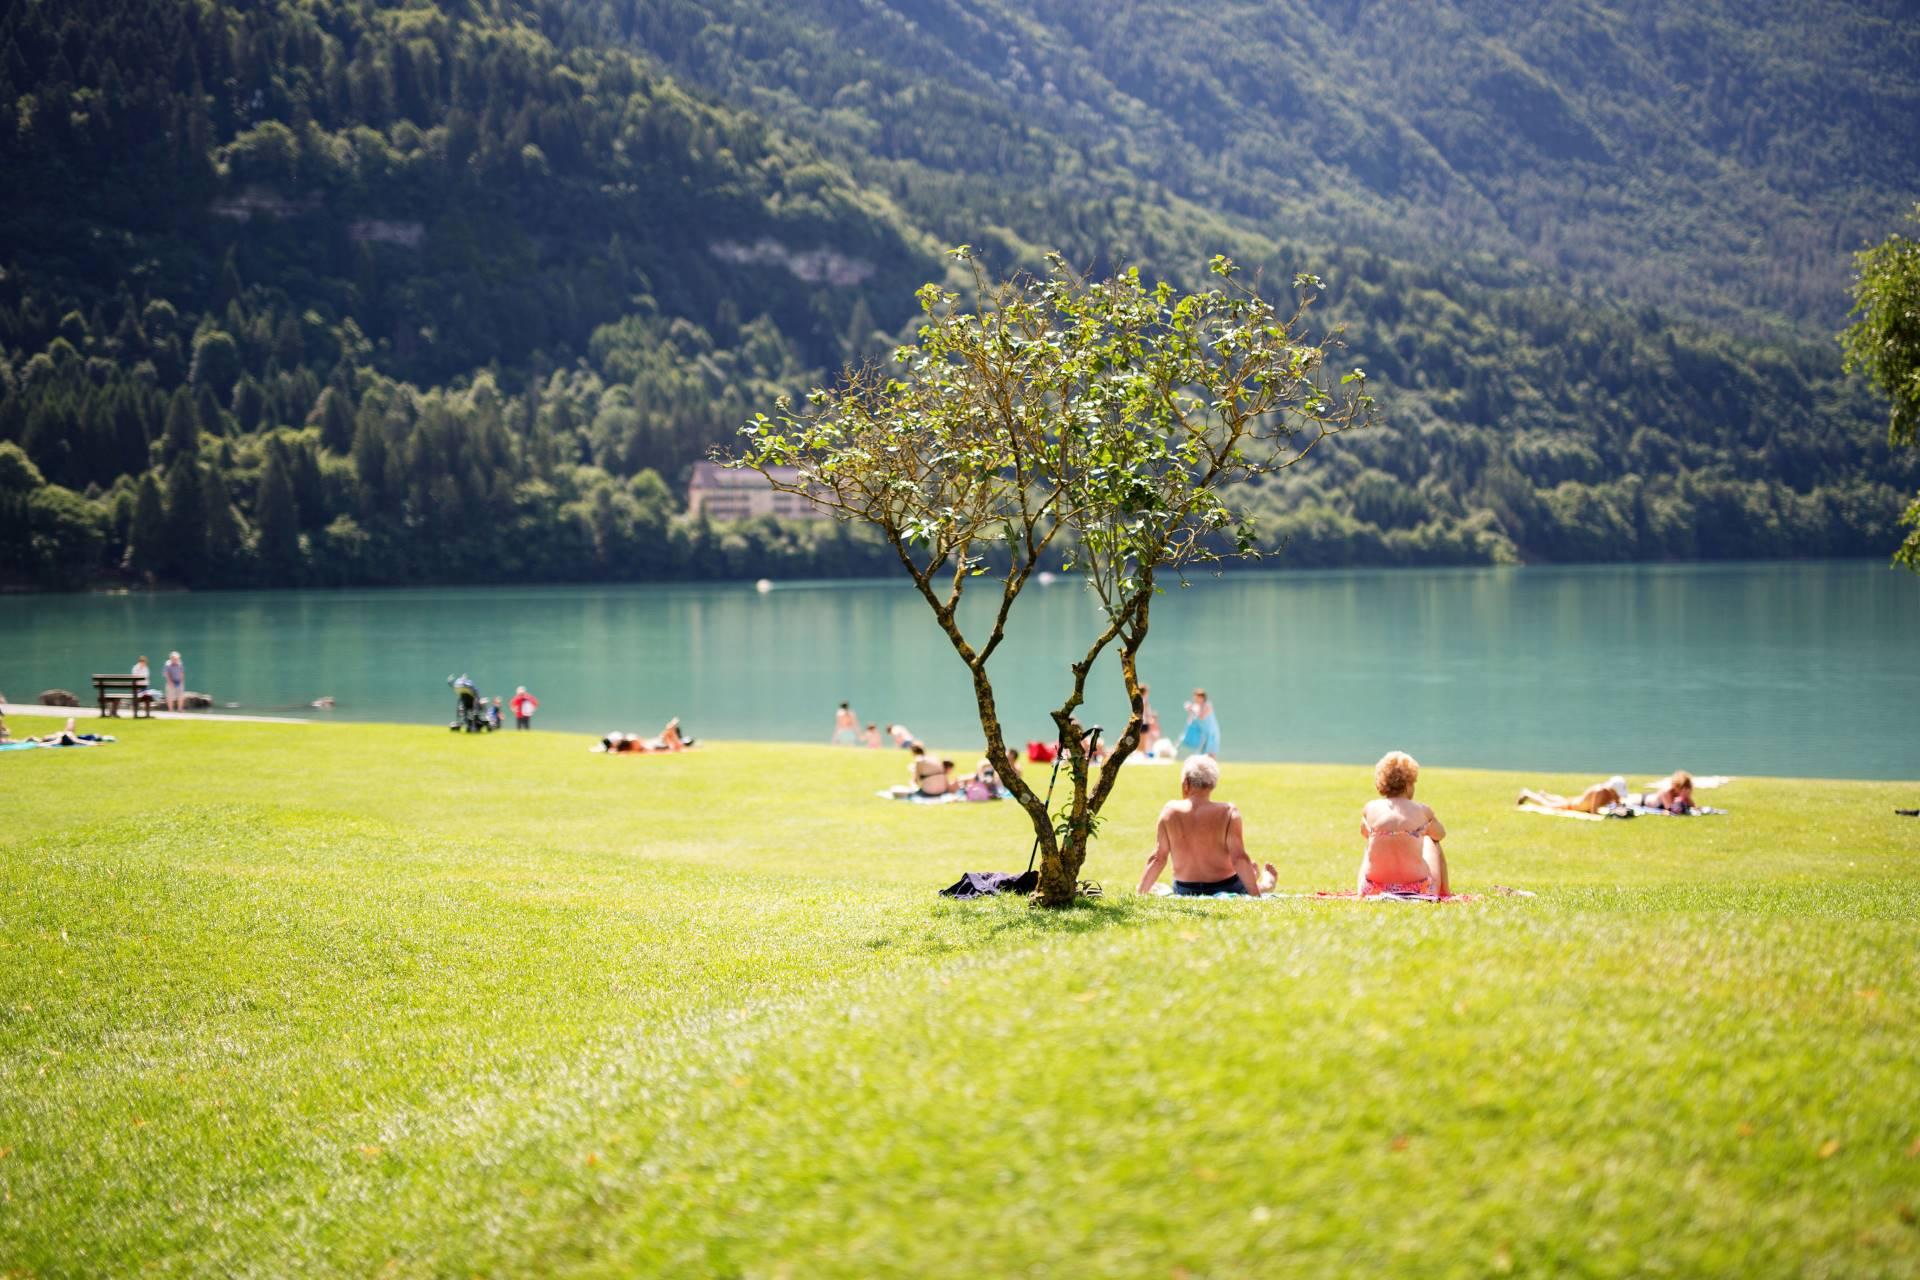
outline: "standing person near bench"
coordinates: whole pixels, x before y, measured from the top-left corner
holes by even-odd
[[[1212,799],[1219,780],[1219,766],[1213,758],[1203,754],[1190,757],[1181,769],[1181,798],[1166,803],[1159,818],[1155,848],[1150,854],[1136,892],[1148,895],[1168,863],[1172,861],[1175,896],[1212,896],[1236,894],[1258,897],[1277,880],[1277,870],[1267,863],[1265,881],[1245,850],[1243,823],[1236,806]]]
[[[130,673],[137,683],[132,693],[133,703],[147,702],[150,710],[151,693],[150,688],[150,670],[146,655],[140,655]]]
[[[184,666],[179,651],[172,651],[163,667],[163,673],[165,684],[165,706],[171,712],[184,710]]]

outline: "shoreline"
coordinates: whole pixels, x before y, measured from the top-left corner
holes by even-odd
[[[192,711],[172,712],[156,709],[150,717],[157,721],[215,721],[219,722],[310,725],[324,722],[292,717],[212,711]],[[0,703],[0,715],[25,717],[36,716],[58,719],[70,716],[77,719],[132,720],[130,715],[104,717],[97,706],[66,707],[37,704]]]
[[[0,585],[0,597],[133,598],[273,596],[305,593],[335,595],[429,592],[559,592],[591,590],[728,588],[756,594],[758,578],[679,579],[661,578],[611,582],[590,579],[534,582],[369,583],[332,586],[245,586],[192,588],[162,584],[95,584],[69,591],[49,591],[32,584]],[[1877,564],[1895,567],[1881,555],[1719,559],[1400,564],[1374,563],[1287,565],[1278,553],[1254,559],[1201,568],[1187,575],[1191,583],[1243,575],[1318,577],[1342,575],[1455,575],[1490,572],[1573,573],[1608,571],[1632,568],[1657,571]],[[912,588],[910,580],[890,572],[860,577],[814,577],[770,580],[774,590],[875,587]],[[1051,588],[1075,585],[1071,574],[1062,573],[1041,586]]]
[[[328,726],[338,727],[447,730],[435,722],[379,720],[323,720],[234,713],[192,711],[171,713],[159,711],[152,718],[156,721],[183,723],[202,721],[238,724]],[[898,749],[851,747],[821,742],[786,739],[720,738],[703,740],[711,746],[817,750],[890,759],[901,754]],[[1847,775],[1781,775],[1747,773],[1730,775],[1729,785],[1808,782],[1920,787],[1920,778],[1862,777]],[[1517,777],[1605,777],[1610,771],[1543,767],[1470,765],[1423,765],[1423,769],[1452,774],[1495,775]],[[1373,761],[1227,758],[1221,762],[1225,768],[1372,769]],[[128,717],[105,718],[93,707],[67,708],[5,702],[0,709],[5,716],[59,719],[68,714],[80,719],[127,721]],[[598,738],[593,731],[560,728],[528,730],[551,739]],[[1661,770],[1625,770],[1630,780],[1657,777]],[[518,731],[506,728],[495,732],[512,738]],[[1136,767],[1157,770],[1168,766],[1145,765]]]

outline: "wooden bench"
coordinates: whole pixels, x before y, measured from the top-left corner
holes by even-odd
[[[116,717],[123,702],[128,704],[133,717],[152,716],[152,690],[146,682],[132,675],[94,674],[92,678],[101,715],[105,717]]]

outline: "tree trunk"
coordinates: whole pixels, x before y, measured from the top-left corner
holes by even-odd
[[[1057,909],[1071,906],[1077,898],[1078,875],[1086,856],[1086,835],[1082,832],[1072,834],[1043,857],[1040,868],[1040,879],[1034,895],[1036,903],[1044,907]]]

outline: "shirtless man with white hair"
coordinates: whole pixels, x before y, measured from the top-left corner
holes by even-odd
[[[1255,898],[1274,885],[1278,872],[1268,863],[1263,877],[1246,852],[1242,820],[1236,806],[1211,798],[1219,779],[1219,766],[1213,757],[1203,754],[1188,758],[1181,771],[1181,799],[1167,802],[1158,821],[1156,846],[1149,856],[1137,892],[1148,894],[1171,859],[1174,876],[1173,893],[1178,896],[1208,896],[1242,893]]]

